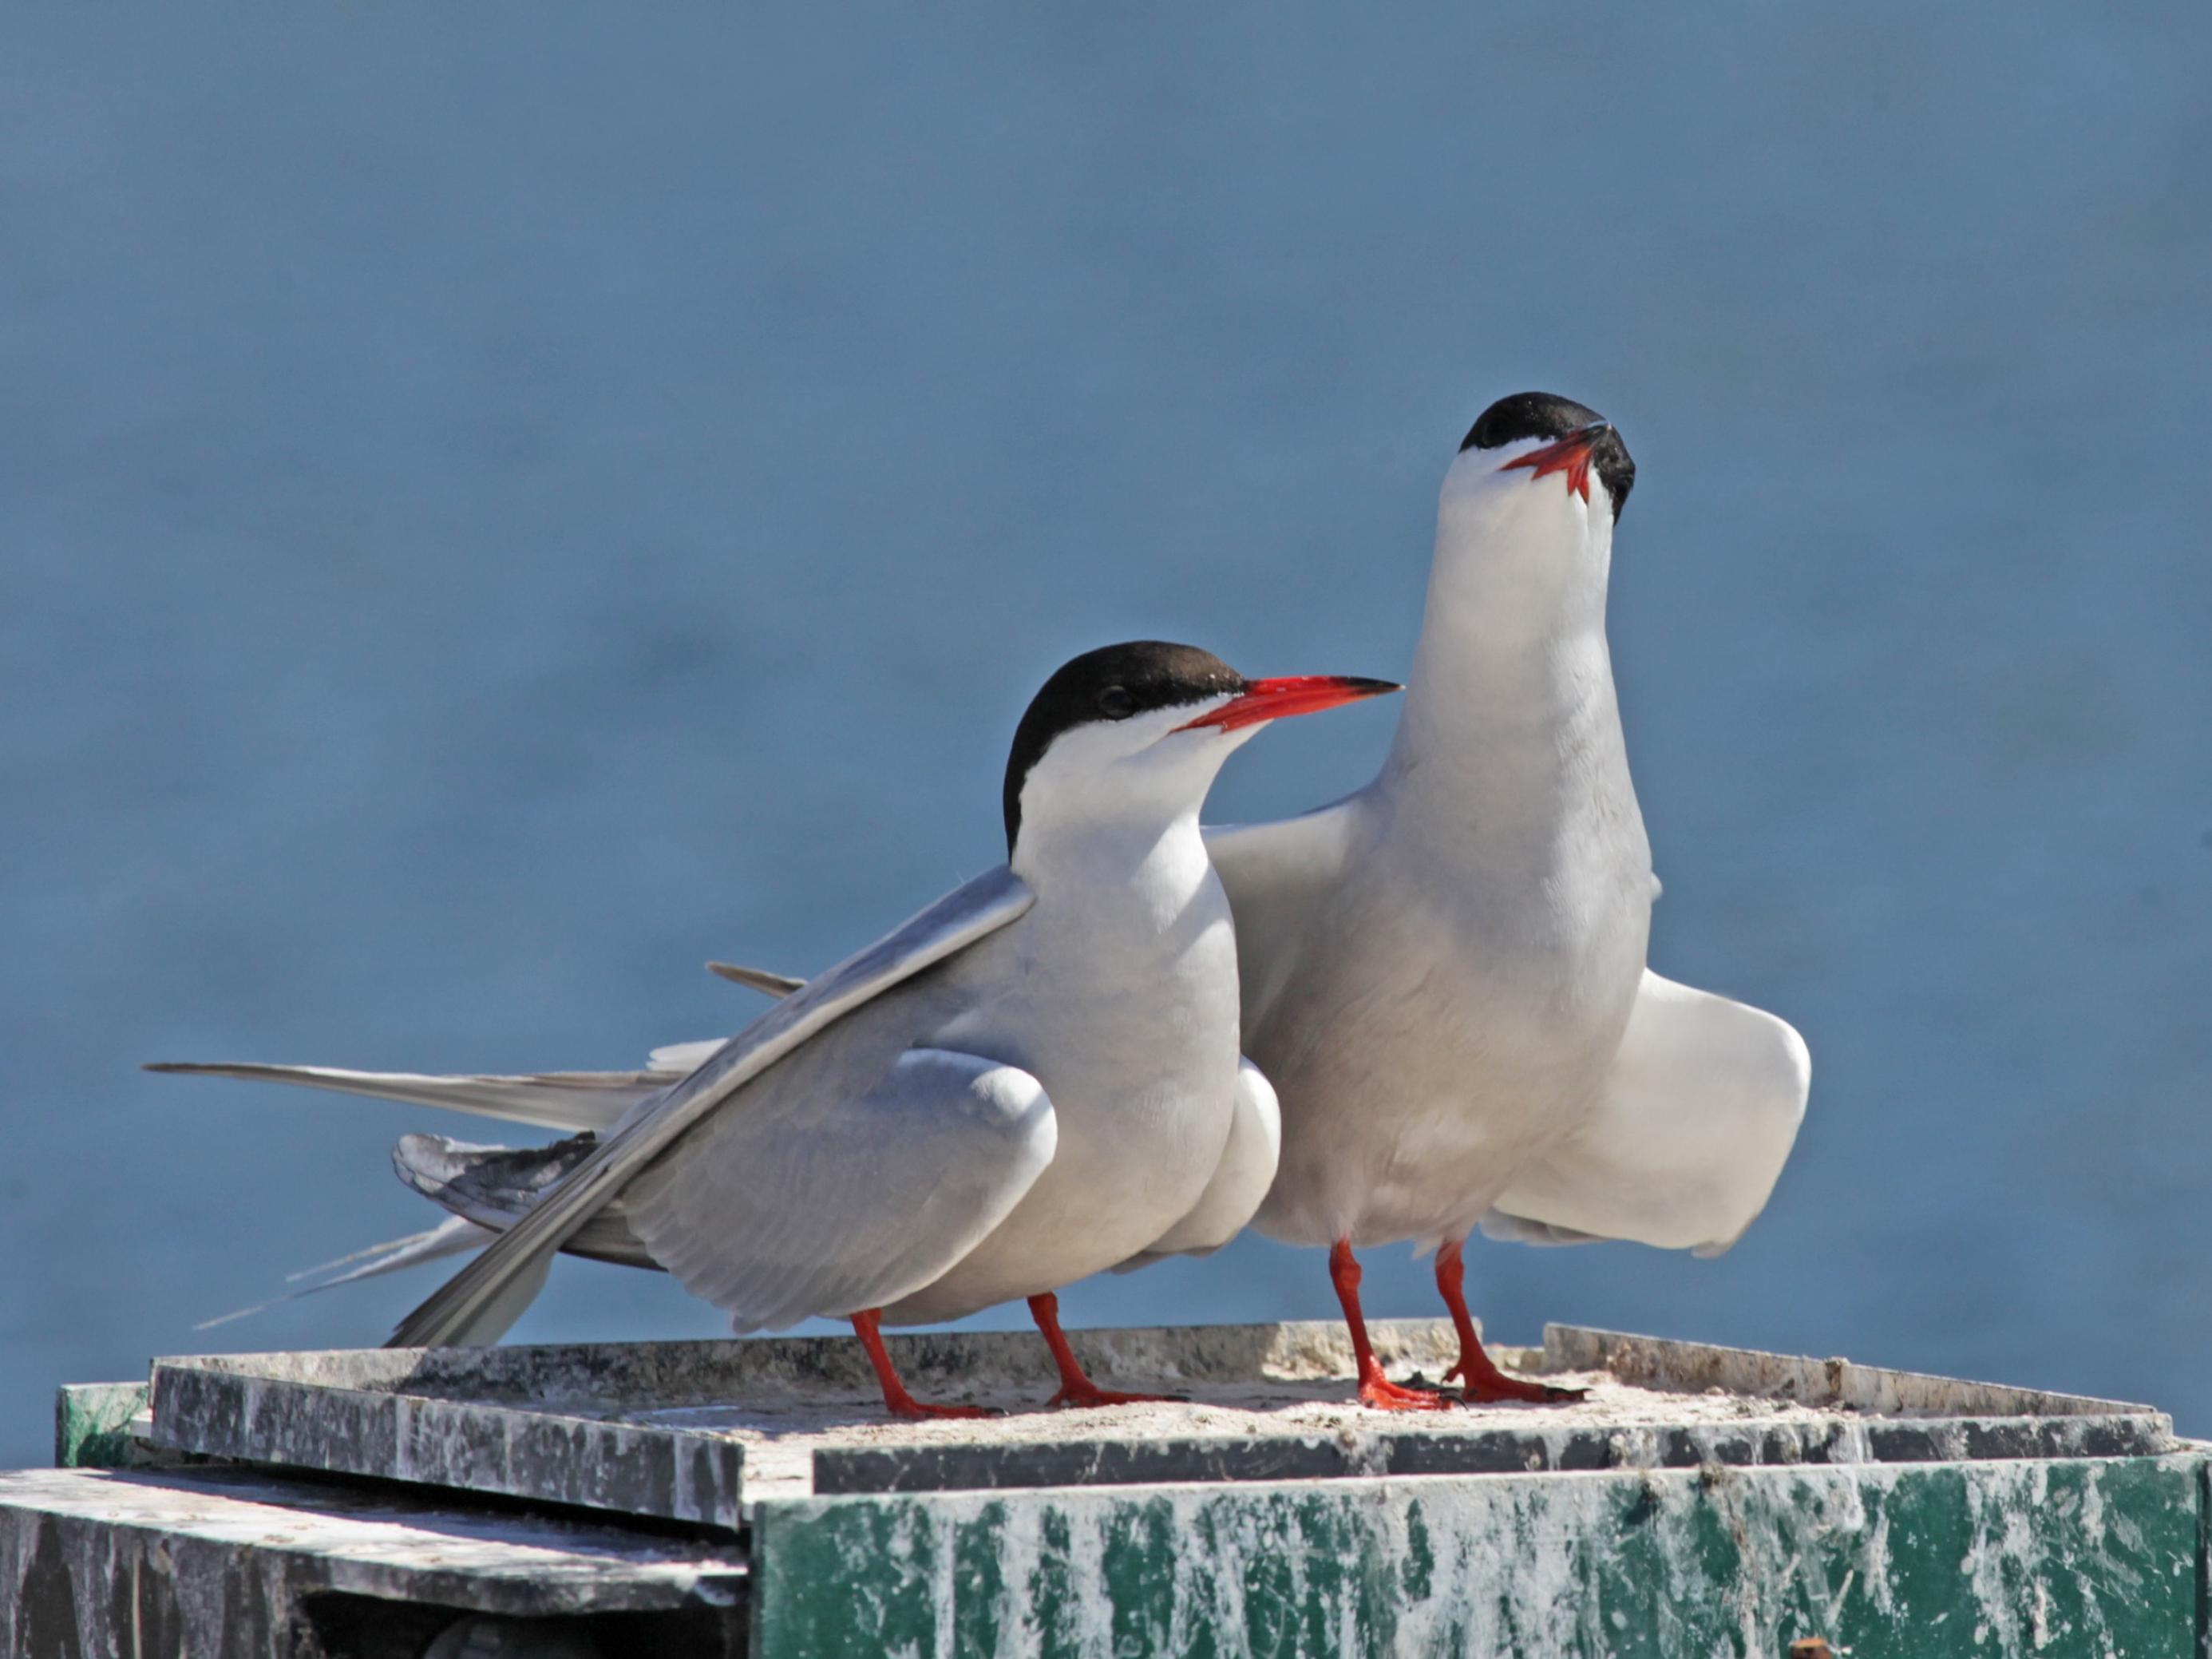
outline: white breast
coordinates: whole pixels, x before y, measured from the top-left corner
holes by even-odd
[[[1055,1288],[1113,1266],[1150,1245],[1196,1206],[1223,1154],[1233,1121],[1238,1066],[1237,958],[1230,909],[1193,821],[1139,852],[1121,884],[1089,878],[1054,891],[1049,872],[1038,874],[1042,899],[1021,927],[987,943],[958,964],[972,986],[988,980],[989,989],[939,1042],[1024,1066],[1044,1083],[1060,1123],[1055,1158],[1008,1218],[964,1261],[933,1285],[885,1311],[890,1322],[930,1322]]]
[[[1457,467],[1445,490],[1421,644],[1393,751],[1370,788],[1316,818],[1216,838],[1215,851],[1237,906],[1246,979],[1245,1048],[1277,1088],[1284,1130],[1280,1171],[1255,1225],[1292,1243],[1433,1241],[1462,1236],[1523,1170],[1594,1112],[1644,970],[1650,889],[1649,849],[1626,757],[1602,623],[1610,532],[1554,480],[1496,488]]]

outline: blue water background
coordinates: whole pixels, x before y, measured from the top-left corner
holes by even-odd
[[[998,856],[1002,748],[1034,684],[1075,649],[1142,634],[1203,642],[1251,672],[1403,672],[1416,635],[1437,481],[1469,419],[1504,391],[1564,391],[1619,421],[1641,467],[1617,557],[1611,626],[1633,760],[1662,875],[1654,965],[1785,1013],[1816,1056],[1812,1113],[1768,1213],[1730,1256],[1480,1247],[1469,1280],[1493,1333],[1518,1340],[1560,1319],[2146,1399],[2212,1431],[2212,560],[2203,526],[2212,367],[2212,12],[2201,5],[1468,8],[811,9],[793,18],[416,3],[293,11],[9,7],[0,30],[0,1464],[43,1461],[54,1383],[137,1375],[157,1352],[374,1343],[434,1281],[422,1273],[199,1334],[194,1322],[272,1293],[285,1273],[421,1224],[386,1154],[409,1127],[483,1134],[480,1122],[327,1096],[143,1076],[143,1059],[246,1058],[442,1070],[626,1066],[657,1042],[726,1033],[758,1006],[700,970],[714,955],[813,970]],[[1247,1239],[1220,1258],[1073,1288],[1073,1322],[1196,1322],[1333,1315],[1321,1257]],[[1376,707],[1273,732],[1231,767],[1216,817],[1295,811],[1369,775],[1393,714]],[[517,1334],[535,1340],[714,1334],[717,1316],[645,1274],[572,1265]],[[1426,1267],[1393,1249],[1368,1261],[1374,1312],[1431,1314]]]

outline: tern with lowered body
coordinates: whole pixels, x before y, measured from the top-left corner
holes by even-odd
[[[1379,681],[1327,678],[1248,681],[1205,651],[1146,641],[1087,653],[1052,676],[1019,723],[1004,787],[1009,860],[791,994],[729,1042],[660,1054],[647,1073],[451,1079],[268,1066],[156,1067],[286,1080],[590,1130],[589,1136],[534,1152],[489,1152],[410,1136],[402,1169],[458,1212],[456,1221],[402,1249],[407,1261],[490,1242],[398,1328],[393,1346],[494,1341],[536,1293],[560,1249],[662,1266],[744,1329],[784,1327],[811,1316],[848,1317],[868,1350],[890,1411],[912,1417],[972,1411],[915,1402],[892,1370],[879,1325],[936,1322],[1026,1297],[1062,1370],[1058,1404],[1113,1403],[1083,1372],[1059,1330],[1054,1291],[1141,1254],[1217,1248],[1243,1226],[1273,1176],[1278,1130],[1273,1091],[1238,1050],[1237,952],[1228,903],[1207,858],[1198,816],[1225,757],[1266,722],[1400,688]]]

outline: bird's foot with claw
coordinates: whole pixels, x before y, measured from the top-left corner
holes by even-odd
[[[1048,1407],[1076,1409],[1129,1404],[1168,1403],[1186,1401],[1188,1396],[1127,1392],[1103,1389],[1086,1381],[1079,1386],[1073,1383],[1064,1383],[1048,1402]]]
[[[1469,1405],[1509,1402],[1542,1404],[1568,1403],[1585,1398],[1588,1389],[1549,1384],[1513,1376],[1491,1367],[1470,1366],[1463,1360],[1443,1373],[1446,1382],[1455,1376],[1465,1378],[1462,1402]]]
[[[888,1410],[896,1417],[909,1420],[958,1419],[975,1419],[995,1418],[1006,1414],[998,1408],[970,1406],[929,1404],[908,1397],[886,1402]]]
[[[1449,1410],[1456,1401],[1452,1396],[1427,1388],[1405,1386],[1391,1382],[1378,1369],[1363,1372],[1358,1383],[1358,1397],[1362,1404],[1383,1411],[1409,1411]]]

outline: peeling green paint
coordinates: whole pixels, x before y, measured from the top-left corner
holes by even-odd
[[[754,1653],[763,1657],[830,1653],[1346,1656],[1538,1654],[1626,1659],[1780,1655],[1794,1638],[1820,1635],[1856,1659],[1930,1655],[2172,1656],[2196,1650],[2203,1577],[2201,1460],[2176,1458],[1638,1473],[1046,1491],[798,1499],[763,1504],[755,1534]]]
[[[149,1395],[147,1382],[67,1384],[58,1390],[55,1421],[55,1466],[58,1468],[127,1468],[147,1461],[129,1428],[132,1419],[146,1410]]]

